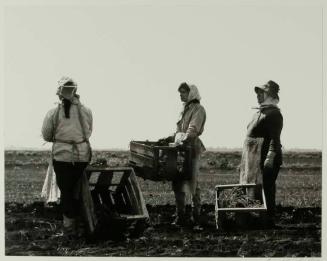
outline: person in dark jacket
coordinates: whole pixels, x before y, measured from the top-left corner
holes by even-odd
[[[248,125],[247,130],[247,136],[253,138],[263,138],[263,142],[261,148],[260,168],[262,173],[262,179],[263,187],[266,199],[268,219],[270,224],[274,225],[275,205],[276,181],[282,162],[282,154],[280,137],[283,126],[283,117],[279,108],[277,105],[279,101],[279,85],[275,82],[270,80],[264,85],[255,87],[255,91],[257,95],[257,99],[260,106],[259,107],[252,120]]]

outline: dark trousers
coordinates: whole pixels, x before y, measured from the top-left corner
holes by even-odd
[[[53,160],[53,165],[56,176],[56,181],[61,193],[60,202],[63,214],[69,218],[73,218],[79,215],[79,203],[77,199],[75,199],[74,194],[77,182],[82,175],[85,169],[88,164],[87,162],[75,162],[74,164],[67,162],[57,161]]]
[[[267,213],[269,217],[274,217],[275,213],[275,209],[276,187],[276,180],[280,169],[280,165],[275,164],[272,168],[264,168],[263,171],[263,186],[264,192],[266,199],[267,209]]]

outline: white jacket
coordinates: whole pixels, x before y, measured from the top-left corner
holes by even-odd
[[[81,118],[83,122],[82,127],[80,122],[78,110],[79,98],[74,98],[70,108],[70,118],[65,118],[63,103],[57,107],[52,109],[47,113],[43,122],[42,131],[42,135],[45,141],[53,142],[52,153],[53,157],[56,161],[71,162],[88,162],[90,159],[91,152],[89,144],[85,141],[82,128],[84,127],[85,134],[87,141],[90,137],[92,132],[92,123],[93,125],[92,113],[90,109],[80,104],[81,114]],[[58,121],[56,121],[57,109],[59,108]]]

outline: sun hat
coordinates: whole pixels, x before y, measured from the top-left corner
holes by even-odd
[[[267,93],[271,96],[279,99],[278,93],[280,89],[279,85],[275,82],[271,80],[266,83],[267,84],[257,86],[256,85],[254,89],[257,94],[259,91],[263,91]]]
[[[63,76],[58,82],[59,88],[58,86],[57,95],[58,95],[66,99],[72,99],[74,96],[76,92],[77,88],[77,84],[73,79],[69,77]]]

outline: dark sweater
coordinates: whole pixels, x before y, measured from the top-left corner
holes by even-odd
[[[261,106],[259,110],[255,114],[252,120],[247,127],[247,136],[255,138],[258,137],[263,137],[264,139],[261,151],[261,166],[263,169],[263,165],[269,151],[277,153],[276,154],[273,160],[274,160],[274,165],[282,165],[282,154],[280,138],[281,133],[283,125],[283,117],[279,109],[275,106],[269,105]]]

